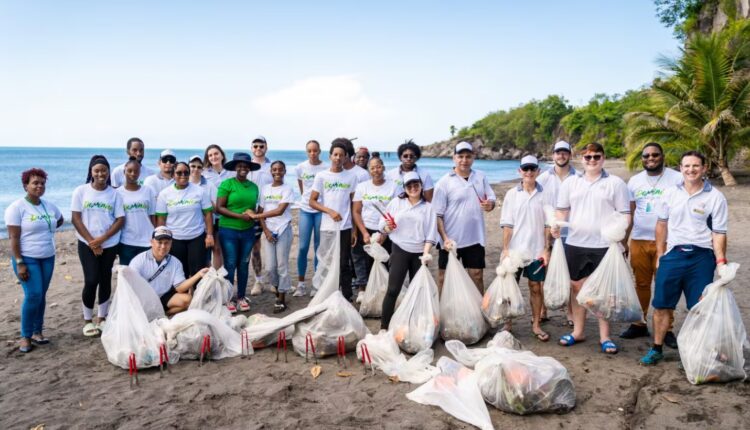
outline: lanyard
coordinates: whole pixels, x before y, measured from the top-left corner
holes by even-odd
[[[44,215],[38,210],[37,205],[34,205],[27,197],[26,199],[31,205],[40,217],[41,218],[47,223],[49,232],[51,233],[53,232],[51,220],[47,210],[42,200],[40,198],[40,204],[42,207],[44,211]]]

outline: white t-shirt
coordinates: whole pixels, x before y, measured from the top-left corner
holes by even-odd
[[[120,243],[131,246],[146,247],[150,246],[151,233],[154,227],[149,216],[155,215],[156,199],[151,188],[141,187],[136,191],[128,191],[124,186],[116,189],[121,198],[125,215],[125,224],[121,231]]]
[[[103,191],[99,191],[95,189],[88,183],[77,187],[73,192],[71,204],[71,211],[81,213],[83,224],[91,235],[95,238],[104,235],[117,218],[124,217],[125,213],[123,208],[121,196],[117,193],[115,189],[109,186]],[[120,240],[120,230],[102,244],[102,248],[109,248],[117,245]],[[87,240],[76,231],[77,238],[87,244]]]
[[[182,263],[176,257],[169,255],[159,264],[154,258],[152,250],[147,250],[135,256],[128,265],[137,272],[140,276],[146,280],[152,277],[159,270],[161,266],[167,265],[158,276],[148,283],[160,298],[166,293],[173,287],[179,286],[185,279]]]
[[[501,216],[501,227],[513,228],[513,232],[508,250],[512,250],[529,253],[531,258],[538,258],[544,250],[545,240],[545,218],[544,205],[554,206],[554,198],[541,184],[537,183],[535,190],[530,193],[524,191],[522,184],[508,190],[503,201]]]
[[[377,230],[382,216],[375,207],[376,205],[384,212],[391,200],[396,197],[397,187],[394,182],[386,179],[384,183],[380,185],[376,185],[370,180],[360,183],[357,185],[353,200],[355,202],[362,201],[362,217],[367,229],[373,230]]]
[[[403,193],[403,174],[400,166],[394,168],[387,171],[385,177],[395,182],[398,188],[398,194]],[[422,181],[423,185],[423,190],[426,191],[433,189],[434,187],[433,181],[430,175],[423,169],[417,166],[416,171]]]
[[[50,257],[55,255],[55,246],[54,233],[57,227],[57,222],[62,216],[60,210],[53,204],[42,198],[39,205],[33,205],[23,197],[10,204],[5,210],[4,219],[6,226],[17,226],[21,227],[20,244],[21,255],[27,257],[41,259]]]
[[[437,182],[432,202],[433,207],[438,217],[442,216],[447,236],[455,242],[458,248],[463,248],[477,244],[485,247],[485,234],[484,211],[480,206],[479,197],[485,200],[495,201],[496,197],[484,173],[480,171],[472,170],[467,180],[461,177],[454,170],[445,175]]]
[[[112,171],[110,178],[112,187],[118,188],[125,185],[126,181],[125,174],[125,167],[127,162],[122,164],[115,167]],[[141,165],[140,174],[139,173],[138,184],[143,186],[145,179],[149,176],[156,174],[154,170],[144,165]]]
[[[203,215],[205,211],[210,211],[212,207],[210,197],[204,189],[189,182],[184,189],[177,189],[174,184],[166,188],[157,196],[156,211],[156,216],[166,216],[166,227],[172,231],[174,239],[183,240],[190,240],[204,233],[206,228]]]
[[[283,203],[288,203],[287,207],[281,215],[264,219],[266,226],[272,233],[281,234],[290,224],[292,219],[291,210],[291,205],[294,201],[294,194],[292,189],[288,184],[283,184],[279,186],[267,185],[262,188],[259,202],[259,206],[263,207],[263,212],[268,212],[277,208]]]
[[[606,248],[610,245],[601,235],[601,227],[615,211],[626,214],[630,214],[628,190],[627,186],[621,178],[609,174],[603,169],[600,177],[592,182],[586,179],[583,172],[578,173],[566,179],[561,186],[556,205],[558,210],[569,210],[569,233],[566,243],[573,246],[589,248]]]
[[[236,177],[236,172],[223,169],[220,173],[216,173],[216,172],[211,166],[203,170],[202,176],[214,185],[217,189],[223,180],[230,178]]]
[[[682,182],[682,175],[678,172],[669,168],[665,168],[660,176],[654,177],[648,176],[647,172],[643,171],[631,177],[627,184],[629,192],[630,201],[636,203],[635,213],[633,215],[633,226],[631,238],[637,240],[644,240],[655,241],[655,229],[658,216],[657,212],[661,204],[661,200],[666,190],[675,186]]]
[[[312,190],[318,192],[320,197],[319,201],[322,205],[339,213],[343,220],[337,224],[328,214],[323,213],[320,230],[325,231],[345,230],[352,228],[351,211],[351,198],[356,188],[357,182],[356,175],[350,171],[344,170],[336,173],[326,170],[316,174],[313,184]]]
[[[436,244],[438,236],[437,227],[437,217],[430,203],[423,200],[413,206],[407,198],[397,198],[391,200],[386,211],[392,215],[396,224],[396,229],[389,233],[389,237],[393,243],[397,245],[406,252],[422,254],[425,243],[429,243]],[[381,217],[379,224],[379,230],[383,231],[387,221]]]
[[[369,172],[365,169],[355,164],[349,171],[353,172],[356,176],[359,184],[370,180],[371,178]]]
[[[174,179],[170,178],[162,178],[160,171],[154,174],[147,177],[144,181],[144,186],[151,189],[155,196],[158,196],[161,191],[174,183]]]
[[[317,165],[311,165],[309,160],[298,164],[294,169],[297,179],[302,182],[302,193],[301,200],[299,204],[299,208],[304,211],[310,213],[315,213],[318,212],[309,206],[309,201],[313,183],[316,174],[321,171],[328,170],[329,166],[323,162]]]
[[[668,221],[667,230],[667,253],[676,245],[692,245],[713,250],[713,240],[712,233],[726,234],[728,225],[728,206],[725,196],[706,180],[702,190],[690,196],[685,189],[682,183],[667,190],[658,213],[659,220]]]

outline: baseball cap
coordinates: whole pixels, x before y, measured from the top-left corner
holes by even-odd
[[[166,157],[167,156],[171,156],[176,158],[176,156],[175,152],[170,149],[166,149],[160,152],[160,158]]]
[[[554,146],[553,152],[556,152],[560,150],[564,150],[570,152],[571,152],[571,147],[569,143],[563,140],[556,142]]]
[[[193,160],[197,160],[201,162],[202,165],[203,160],[201,156],[196,154],[194,155],[192,155],[189,159],[189,163],[195,161]]]
[[[167,227],[163,226],[159,226],[154,229],[152,233],[152,238],[157,240],[164,239],[172,239],[172,232]]]
[[[418,181],[422,182],[420,177],[417,172],[411,171],[406,173],[403,176],[403,182],[404,186],[405,186],[411,182]]]
[[[457,154],[463,151],[468,151],[466,150],[473,152],[473,147],[470,143],[463,141],[457,144],[454,151]]]
[[[251,143],[260,142],[266,144],[267,142],[265,137],[261,135],[258,135],[253,139]]]
[[[521,159],[521,163],[520,167],[522,168],[524,167],[531,166],[538,167],[538,160],[535,156],[531,155],[527,155]]]

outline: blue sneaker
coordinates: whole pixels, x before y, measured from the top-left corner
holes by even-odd
[[[647,354],[640,359],[640,364],[646,366],[656,365],[660,361],[664,358],[663,353],[656,350],[652,348],[647,353]]]

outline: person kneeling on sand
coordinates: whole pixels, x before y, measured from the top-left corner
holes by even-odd
[[[151,241],[151,249],[139,254],[131,260],[129,266],[145,279],[160,298],[163,308],[169,316],[187,310],[192,298],[192,289],[209,269],[204,268],[190,278],[185,278],[181,262],[169,254],[172,243],[172,232],[163,225],[154,229]]]

